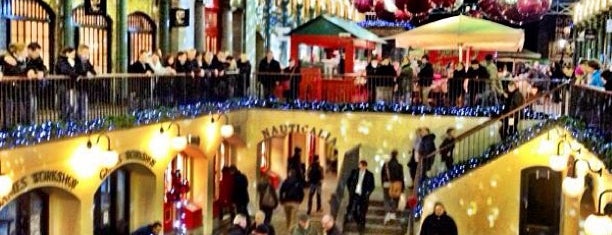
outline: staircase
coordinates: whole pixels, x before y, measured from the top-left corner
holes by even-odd
[[[360,235],[403,235],[406,233],[407,221],[405,216],[403,216],[399,213],[397,213],[397,219],[391,221],[386,225],[384,225],[384,219],[386,213],[384,209],[384,202],[381,200],[375,199],[370,201],[368,211],[366,217],[366,230]],[[344,230],[343,234],[348,235],[356,235],[360,234],[358,231],[358,227],[356,223],[352,222],[344,224]]]

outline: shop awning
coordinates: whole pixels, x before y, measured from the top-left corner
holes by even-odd
[[[288,35],[312,35],[347,36],[349,35],[354,38],[377,43],[385,44],[386,42],[373,33],[358,25],[357,23],[340,18],[327,15],[322,15],[292,30]]]
[[[409,31],[392,36],[384,39],[395,39],[397,47],[410,47],[431,50],[440,50],[457,49],[460,47],[467,47],[480,50],[501,51],[507,51],[516,52],[522,49],[524,41],[524,31],[521,29],[517,29],[486,20],[462,15],[450,17],[427,24]]]
[[[499,52],[497,56],[498,60],[514,60],[512,59],[521,60],[537,60],[541,59],[541,54],[539,53],[534,52],[525,49],[519,52]]]

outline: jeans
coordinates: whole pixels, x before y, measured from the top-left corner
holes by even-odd
[[[322,186],[321,182],[317,183],[311,183],[309,193],[308,205],[308,209],[307,214],[310,214],[312,206],[313,197],[315,194],[316,192],[317,207],[317,211],[321,210],[321,190]]]
[[[286,225],[288,229],[292,226],[294,221],[295,221],[296,215],[300,204],[297,202],[285,202],[283,205],[284,210],[286,217]]]

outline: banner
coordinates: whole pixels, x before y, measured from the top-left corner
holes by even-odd
[[[85,0],[84,4],[85,8],[85,14],[88,15],[106,15],[107,13],[107,0]]]
[[[174,8],[170,10],[170,16],[171,14],[170,21],[170,26],[173,27],[185,27],[189,26],[189,9]]]

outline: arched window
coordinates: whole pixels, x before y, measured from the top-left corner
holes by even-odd
[[[152,51],[155,49],[156,41],[156,26],[152,18],[144,13],[140,12],[134,12],[128,16],[128,35],[129,47],[128,51],[129,55],[129,63],[133,63],[138,59],[139,53],[142,50]]]
[[[102,74],[111,72],[111,65],[110,61],[111,57],[111,45],[112,40],[111,35],[111,20],[109,16],[95,15],[86,15],[84,6],[80,6],[73,10],[72,14],[76,29],[75,30],[75,40],[77,45],[82,44],[88,45],[90,49],[90,61],[95,68],[97,73]]]
[[[39,43],[42,47],[42,55],[45,64],[50,68],[53,61],[54,41],[54,36],[55,14],[48,4],[41,0],[0,0],[0,27],[0,31],[3,35],[0,36],[0,49],[6,49],[9,43],[18,42],[26,44],[33,42]]]

